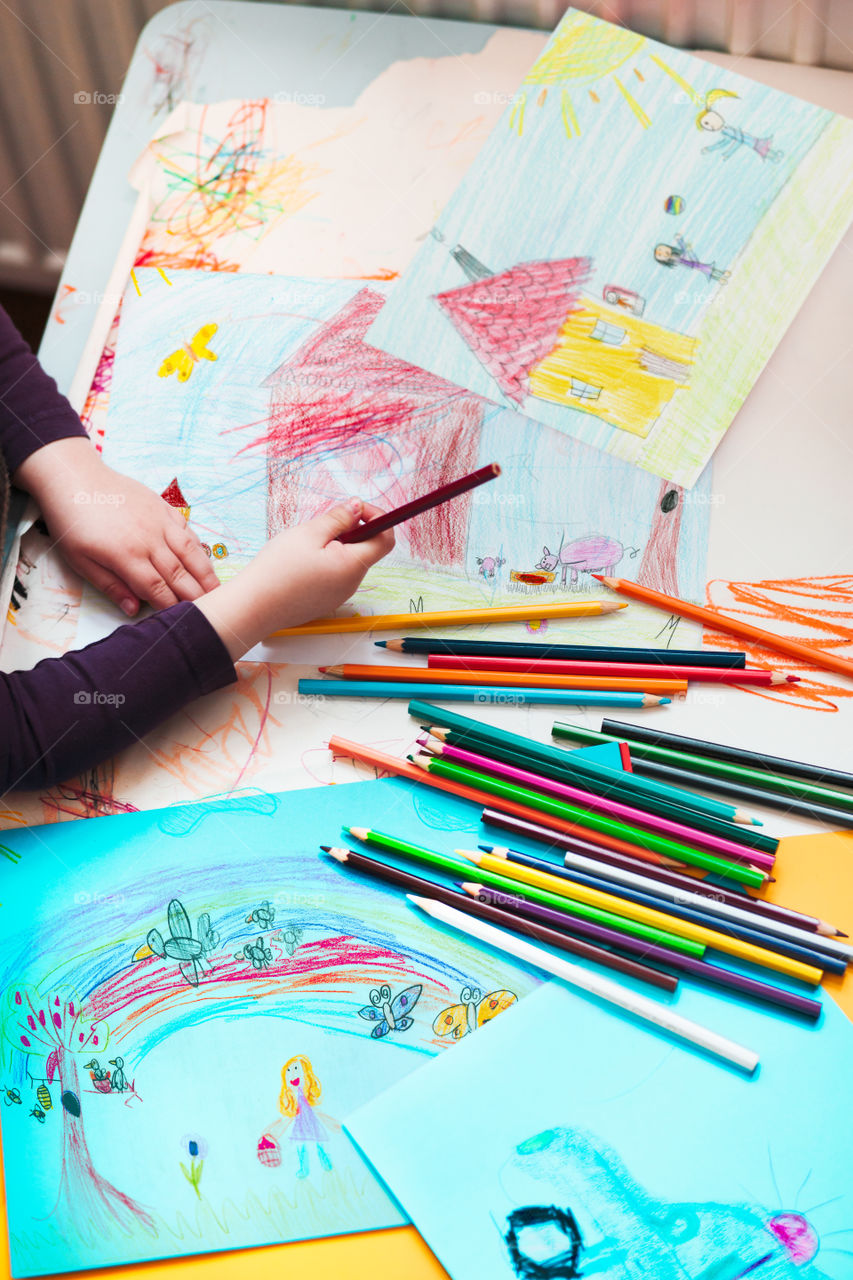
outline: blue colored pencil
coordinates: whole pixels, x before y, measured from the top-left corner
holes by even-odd
[[[320,695],[333,697],[389,698],[406,699],[427,697],[439,702],[473,702],[481,704],[528,704],[618,706],[638,708],[661,705],[671,702],[669,698],[640,692],[623,692],[582,689],[576,690],[527,689],[514,687],[443,684],[409,684],[401,682],[329,679],[331,680],[299,679],[298,692],[305,695]]]

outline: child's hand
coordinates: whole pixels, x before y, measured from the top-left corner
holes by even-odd
[[[141,600],[161,609],[182,600],[193,600],[218,586],[218,580],[197,538],[187,527],[182,515],[146,486],[107,467],[89,441],[78,437],[56,441],[30,454],[13,478],[36,498],[55,544],[72,567],[117,604],[129,617],[137,614]]]
[[[355,526],[360,518],[369,519],[382,513],[354,498],[311,520],[287,530],[272,539],[240,574],[196,602],[222,639],[233,661],[276,630],[328,615],[354,593],[368,569],[392,549],[395,538],[391,530],[360,543],[347,545],[336,541],[338,535]]]

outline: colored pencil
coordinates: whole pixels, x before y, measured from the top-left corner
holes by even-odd
[[[682,756],[678,765],[663,762],[658,758],[664,749],[639,743],[631,745],[631,756],[636,774],[649,780],[666,782],[676,786],[695,787],[758,804],[845,827],[853,826],[853,812],[850,807],[841,807],[781,794],[762,787],[720,777],[705,771],[699,772],[686,757]],[[601,733],[572,724],[556,722],[551,733],[558,738],[586,744],[617,743],[625,740],[608,733]],[[850,805],[851,797],[843,795],[844,805]],[[704,767],[717,762],[703,761]],[[666,752],[673,757],[678,753]]]
[[[522,897],[512,896],[476,883],[464,882],[461,888],[476,901],[502,908],[527,920],[538,921],[557,930],[565,929],[573,933],[583,929],[583,936],[596,937],[601,943],[664,965],[714,987],[722,988],[813,1020],[819,1017],[822,1007],[819,1001],[786,990],[691,956],[685,956],[613,931],[572,919],[567,919],[558,912]]]
[[[617,721],[605,720],[602,725],[602,731],[629,741],[633,756],[685,769],[725,781],[729,780],[796,799],[853,812],[853,795],[810,781],[785,778],[765,770],[753,768],[740,763],[721,760],[681,748],[651,742],[642,736],[642,728]]]
[[[853,789],[853,774],[825,766],[781,758],[754,750],[661,731],[632,726],[636,735],[634,740],[710,758],[815,782],[825,785]],[[618,732],[616,726],[605,730],[612,733]]]
[[[561,877],[553,871],[545,872],[475,851],[458,851],[483,870],[572,900],[594,906],[703,944],[708,947],[814,985],[821,981],[822,967],[791,959],[777,951],[732,937],[717,929],[676,917],[668,912],[629,901],[616,894]]]
[[[616,783],[606,782],[588,775],[581,775],[571,767],[571,753],[567,754],[567,765],[544,764],[517,750],[476,740],[473,736],[433,727],[425,739],[419,737],[417,741],[433,750],[439,742],[449,746],[477,751],[482,755],[521,768],[531,769],[549,778],[569,783],[598,796],[620,800],[644,811],[671,819],[707,833],[765,853],[775,854],[780,841],[751,827],[708,816],[658,798],[618,789],[619,770],[615,770]]]
[[[808,666],[823,668],[848,677],[853,677],[853,660],[848,659],[757,627],[750,623],[721,613],[717,610],[699,606],[628,580],[593,573],[592,576],[615,592],[657,607],[669,613],[696,621],[711,629],[744,638],[799,660]]]
[[[696,908],[721,919],[745,925],[755,931],[790,940],[795,943],[849,962],[853,957],[853,948],[849,945],[788,923],[761,917],[747,909],[696,893],[673,887],[638,872],[626,871],[568,851],[564,857],[564,865],[570,874],[580,873],[594,876],[601,881],[608,881],[641,891],[677,905]],[[515,856],[513,851],[508,851],[508,856]]]
[[[555,976],[574,989],[584,991],[625,1010],[630,1014],[753,1074],[758,1064],[758,1055],[718,1034],[685,1018],[674,1010],[620,985],[607,978],[555,957],[508,932],[476,919],[445,904],[415,895],[408,895],[413,904],[435,919],[445,924]]]
[[[762,854],[716,836],[710,835],[688,825],[650,814],[641,808],[609,798],[597,796],[586,789],[550,779],[537,772],[494,761],[485,755],[436,741],[431,751],[439,757],[519,784],[609,815],[613,817],[707,850],[729,861],[745,862],[771,869],[774,861],[772,855]]]
[[[575,684],[580,677],[597,678],[620,677],[643,682],[632,686],[658,692],[668,691],[646,683],[650,677],[662,680],[768,686],[799,682],[800,678],[765,669],[753,668],[736,669],[726,668],[666,666],[662,664],[609,663],[565,660],[475,656],[429,655],[427,667],[452,672],[466,671],[481,677],[487,672],[505,676],[512,673],[522,675],[548,674],[561,677]]]
[[[709,910],[706,902],[697,908],[682,897],[675,900],[664,900],[651,892],[609,880],[602,876],[557,866],[545,860],[512,850],[501,853],[469,855],[467,851],[456,850],[460,856],[476,856],[506,861],[535,871],[565,879],[570,886],[569,893],[573,893],[576,885],[614,895],[618,898],[724,934],[728,938],[736,939],[780,954],[828,972],[844,975],[849,958],[827,948],[833,945],[828,939],[819,939],[814,935],[796,935],[794,940],[776,935],[770,935],[753,921],[745,925],[733,919],[722,919]]]
[[[587,837],[592,833],[574,823],[505,798],[497,799],[488,792],[432,775],[408,761],[368,746],[332,734],[329,743],[329,751],[334,755],[361,761],[369,765],[373,770],[402,777],[473,802],[480,807],[498,805],[507,813],[524,820],[540,823],[564,835]],[[756,885],[764,882],[764,873],[754,868],[733,864],[729,877],[745,884]],[[605,833],[595,833],[595,843],[625,853],[634,853],[641,847]]]
[[[456,889],[451,889],[348,849],[320,846],[324,852],[351,869],[415,893],[423,894],[506,928],[522,933],[540,943],[552,946],[672,993],[679,983],[670,973],[665,973],[581,939],[522,917],[520,913],[513,914],[485,901],[475,900]],[[649,944],[636,942],[637,954]]]
[[[349,544],[361,542],[398,525],[500,476],[502,468],[496,463],[491,463],[466,476],[438,487],[434,490],[395,509],[365,522],[338,537],[339,542]]]
[[[394,681],[342,680],[332,678],[325,680],[299,679],[298,687],[299,694],[331,697],[401,699],[428,697],[447,702],[473,702],[481,704],[516,705],[574,705],[633,707],[637,709],[668,704],[670,698],[636,692],[615,692],[586,689],[549,689],[460,684],[398,683]]]
[[[340,634],[427,627],[480,625],[502,622],[526,623],[543,619],[580,617],[606,615],[624,607],[621,603],[609,601],[590,601],[578,603],[544,603],[516,606],[501,606],[402,614],[338,616],[321,618],[293,627],[274,631],[273,636],[304,636],[324,634]]]
[[[669,787],[648,779],[635,777],[632,773],[612,769],[557,747],[506,731],[426,702],[413,699],[408,708],[409,714],[432,732],[438,727],[454,731],[464,736],[472,735],[482,743],[498,748],[502,746],[521,753],[544,765],[555,764],[575,773],[603,780],[616,790],[630,792],[636,795],[657,797],[727,820],[749,822],[754,821],[736,807],[698,795],[681,788]],[[490,750],[487,754],[498,754]]]
[[[610,911],[606,907],[556,896],[547,889],[535,886],[525,886],[524,892],[542,902],[575,916],[629,933],[633,936],[688,954],[699,956],[704,955],[704,944],[663,928]],[[392,837],[383,837],[378,833],[366,832],[374,837],[372,843],[394,856],[422,863],[454,876],[466,875],[470,868],[469,861],[457,855],[450,856],[403,842],[395,842]],[[493,888],[510,891],[517,888],[512,880],[500,872],[484,868],[479,873],[481,878]],[[363,840],[364,828],[349,828],[354,839]]]
[[[540,813],[546,813],[573,823],[582,830],[582,834],[595,832],[650,849],[694,866],[741,878],[752,866],[721,857],[664,834],[644,829],[626,820],[532,790],[529,786],[451,762],[439,757],[416,754],[412,762],[429,773],[472,787],[494,799],[508,799]]]
[[[547,688],[570,690],[581,689],[624,691],[636,691],[661,694],[684,694],[687,690],[687,680],[669,679],[649,679],[639,680],[630,678],[586,676],[573,681],[558,675],[543,674],[505,673],[363,664],[339,664],[318,668],[324,674],[348,680],[386,680],[404,681],[410,684],[425,683],[499,685],[514,687]]]
[[[456,656],[501,656],[531,659],[548,658],[623,663],[660,663],[664,665],[719,668],[745,668],[746,653],[724,652],[708,650],[683,650],[591,645],[530,642],[474,640],[412,636],[401,639],[374,642],[378,646],[396,652],[426,654],[444,654]]]

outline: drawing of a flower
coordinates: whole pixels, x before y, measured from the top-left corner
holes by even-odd
[[[203,1170],[204,1161],[208,1153],[208,1145],[203,1137],[193,1133],[187,1133],[181,1140],[181,1148],[190,1158],[189,1169],[182,1160],[179,1165],[185,1177],[194,1190],[198,1198],[202,1199],[199,1187]]]

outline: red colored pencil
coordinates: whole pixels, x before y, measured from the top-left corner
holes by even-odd
[[[339,536],[337,540],[342,543],[349,544],[361,542],[395,526],[498,477],[502,473],[498,463],[491,463],[464,477],[441,486],[433,491],[413,500],[394,510],[370,520]]]
[[[763,668],[735,669],[635,663],[619,663],[553,659],[529,659],[516,657],[460,656],[433,654],[428,656],[428,667],[452,671],[510,673],[531,675],[542,674],[570,677],[617,677],[642,679],[653,678],[758,686],[769,686],[799,682],[800,676],[787,675]]]

